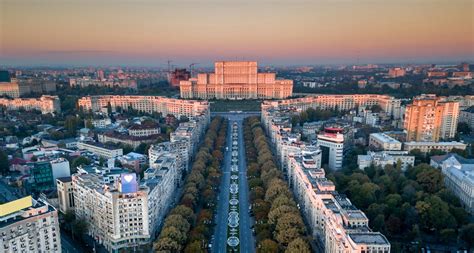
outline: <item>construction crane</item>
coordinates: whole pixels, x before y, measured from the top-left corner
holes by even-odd
[[[193,77],[194,67],[196,65],[200,63],[192,63],[189,65],[191,77]]]

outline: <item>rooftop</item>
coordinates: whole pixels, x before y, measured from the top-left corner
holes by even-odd
[[[389,243],[385,236],[380,233],[376,232],[368,232],[364,233],[350,233],[349,236],[354,242],[372,245],[376,244],[378,245],[389,244]]]

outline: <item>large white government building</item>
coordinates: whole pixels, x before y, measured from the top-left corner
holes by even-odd
[[[215,73],[199,73],[196,78],[191,78],[188,80],[180,81],[180,90],[181,98],[192,99],[265,99],[277,98],[282,99],[292,96],[293,88],[293,80],[281,80],[276,78],[276,73],[258,73],[258,66],[256,61],[219,61],[215,63]]]

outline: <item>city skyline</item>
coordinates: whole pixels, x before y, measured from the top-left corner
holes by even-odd
[[[307,64],[400,63],[447,63],[474,60],[474,34],[472,18],[473,2],[468,0],[442,1],[413,1],[381,2],[369,0],[355,2],[349,1],[261,1],[256,3],[245,0],[226,3],[215,1],[113,1],[63,1],[51,0],[43,1],[29,0],[19,1],[1,0],[0,34],[7,34],[0,39],[0,64],[17,65],[109,65],[164,66],[168,58],[179,64],[194,62],[210,63],[216,60],[256,60],[266,65]]]

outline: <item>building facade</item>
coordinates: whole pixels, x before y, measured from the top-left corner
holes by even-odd
[[[263,102],[261,106],[263,111],[272,108],[294,108],[305,111],[309,108],[320,109],[324,110],[329,109],[341,111],[346,111],[356,109],[359,107],[370,107],[376,105],[380,106],[384,112],[395,119],[399,119],[401,115],[401,100],[388,95],[366,94],[353,94],[349,95],[317,95],[300,98],[279,100],[274,101],[268,100]]]
[[[342,160],[342,154],[344,137],[340,129],[326,129],[325,133],[318,135],[317,146],[300,140],[300,136],[292,132],[291,116],[299,112],[306,106],[301,104],[299,110],[289,109],[285,104],[281,107],[267,107],[262,109],[262,124],[266,132],[270,137],[271,143],[274,147],[280,168],[287,176],[289,184],[298,203],[299,208],[307,221],[311,237],[323,248],[325,253],[354,252],[373,252],[390,253],[391,245],[383,234],[371,230],[368,225],[369,221],[365,214],[359,210],[345,197],[339,194],[335,189],[334,183],[327,179],[321,165],[325,163],[325,156],[330,157],[329,151],[334,151],[332,167],[337,168]]]
[[[459,103],[455,101],[445,101],[441,98],[436,97],[436,95],[422,95],[414,99],[413,103],[407,106],[405,111],[404,128],[407,133],[407,141],[438,141],[441,139],[449,139],[454,137],[457,127],[459,112]]]
[[[210,119],[209,104],[207,101],[184,100],[157,96],[131,96],[109,95],[104,95],[100,96],[91,96],[83,97],[78,100],[78,106],[84,110],[90,110],[94,112],[100,112],[106,110],[109,105],[114,112],[117,108],[121,108],[124,110],[131,108],[138,111],[150,113],[157,112],[155,113],[160,113],[164,116],[171,114],[178,118],[182,116],[192,118],[203,115],[207,115]]]
[[[65,177],[57,178],[56,180],[58,197],[59,207],[59,211],[64,214],[68,212],[74,211],[74,189],[72,185],[72,179],[69,175],[69,177]]]
[[[181,98],[190,99],[267,99],[275,98],[282,99],[292,96],[293,88],[293,80],[282,80],[276,79],[276,73],[258,73],[258,69],[257,62],[249,61],[221,61],[215,63],[215,73],[204,73],[198,74],[197,78],[192,78],[187,81],[180,81],[180,90]]]
[[[449,152],[454,148],[462,150],[465,150],[467,146],[466,144],[459,142],[451,141],[453,142],[405,142],[403,146],[405,151],[411,151],[417,149],[421,151],[423,153],[427,153],[433,150],[439,150],[445,152]]]
[[[401,150],[402,148],[402,143],[386,134],[382,133],[371,133],[369,137],[369,146],[376,149],[383,150],[394,150],[392,151]]]
[[[7,109],[12,110],[24,109],[25,110],[36,110],[41,111],[42,114],[52,113],[56,113],[61,111],[60,106],[60,102],[59,97],[55,96],[44,95],[39,98],[13,98],[15,99],[0,98],[0,106],[5,106]]]
[[[387,165],[391,165],[396,166],[400,161],[401,168],[404,172],[409,166],[414,166],[415,157],[410,155],[408,151],[383,151],[379,152],[368,152],[367,155],[358,155],[358,161],[357,163],[360,169],[362,170],[372,165],[379,166],[383,168]]]
[[[61,253],[61,243],[59,226],[57,210],[51,205],[41,199],[35,200],[29,196],[24,198],[9,202],[1,205],[0,220],[0,252],[42,252],[46,253],[53,252]]]
[[[317,134],[317,145],[321,148],[323,157],[323,165],[326,161],[329,169],[334,170],[338,170],[342,168],[343,155],[344,147],[344,136],[342,133],[342,129],[330,128],[326,128],[322,134]]]
[[[114,158],[123,155],[123,149],[119,148],[116,148],[105,145],[101,143],[87,142],[78,142],[77,147],[79,149],[81,149],[86,150],[106,159]]]

